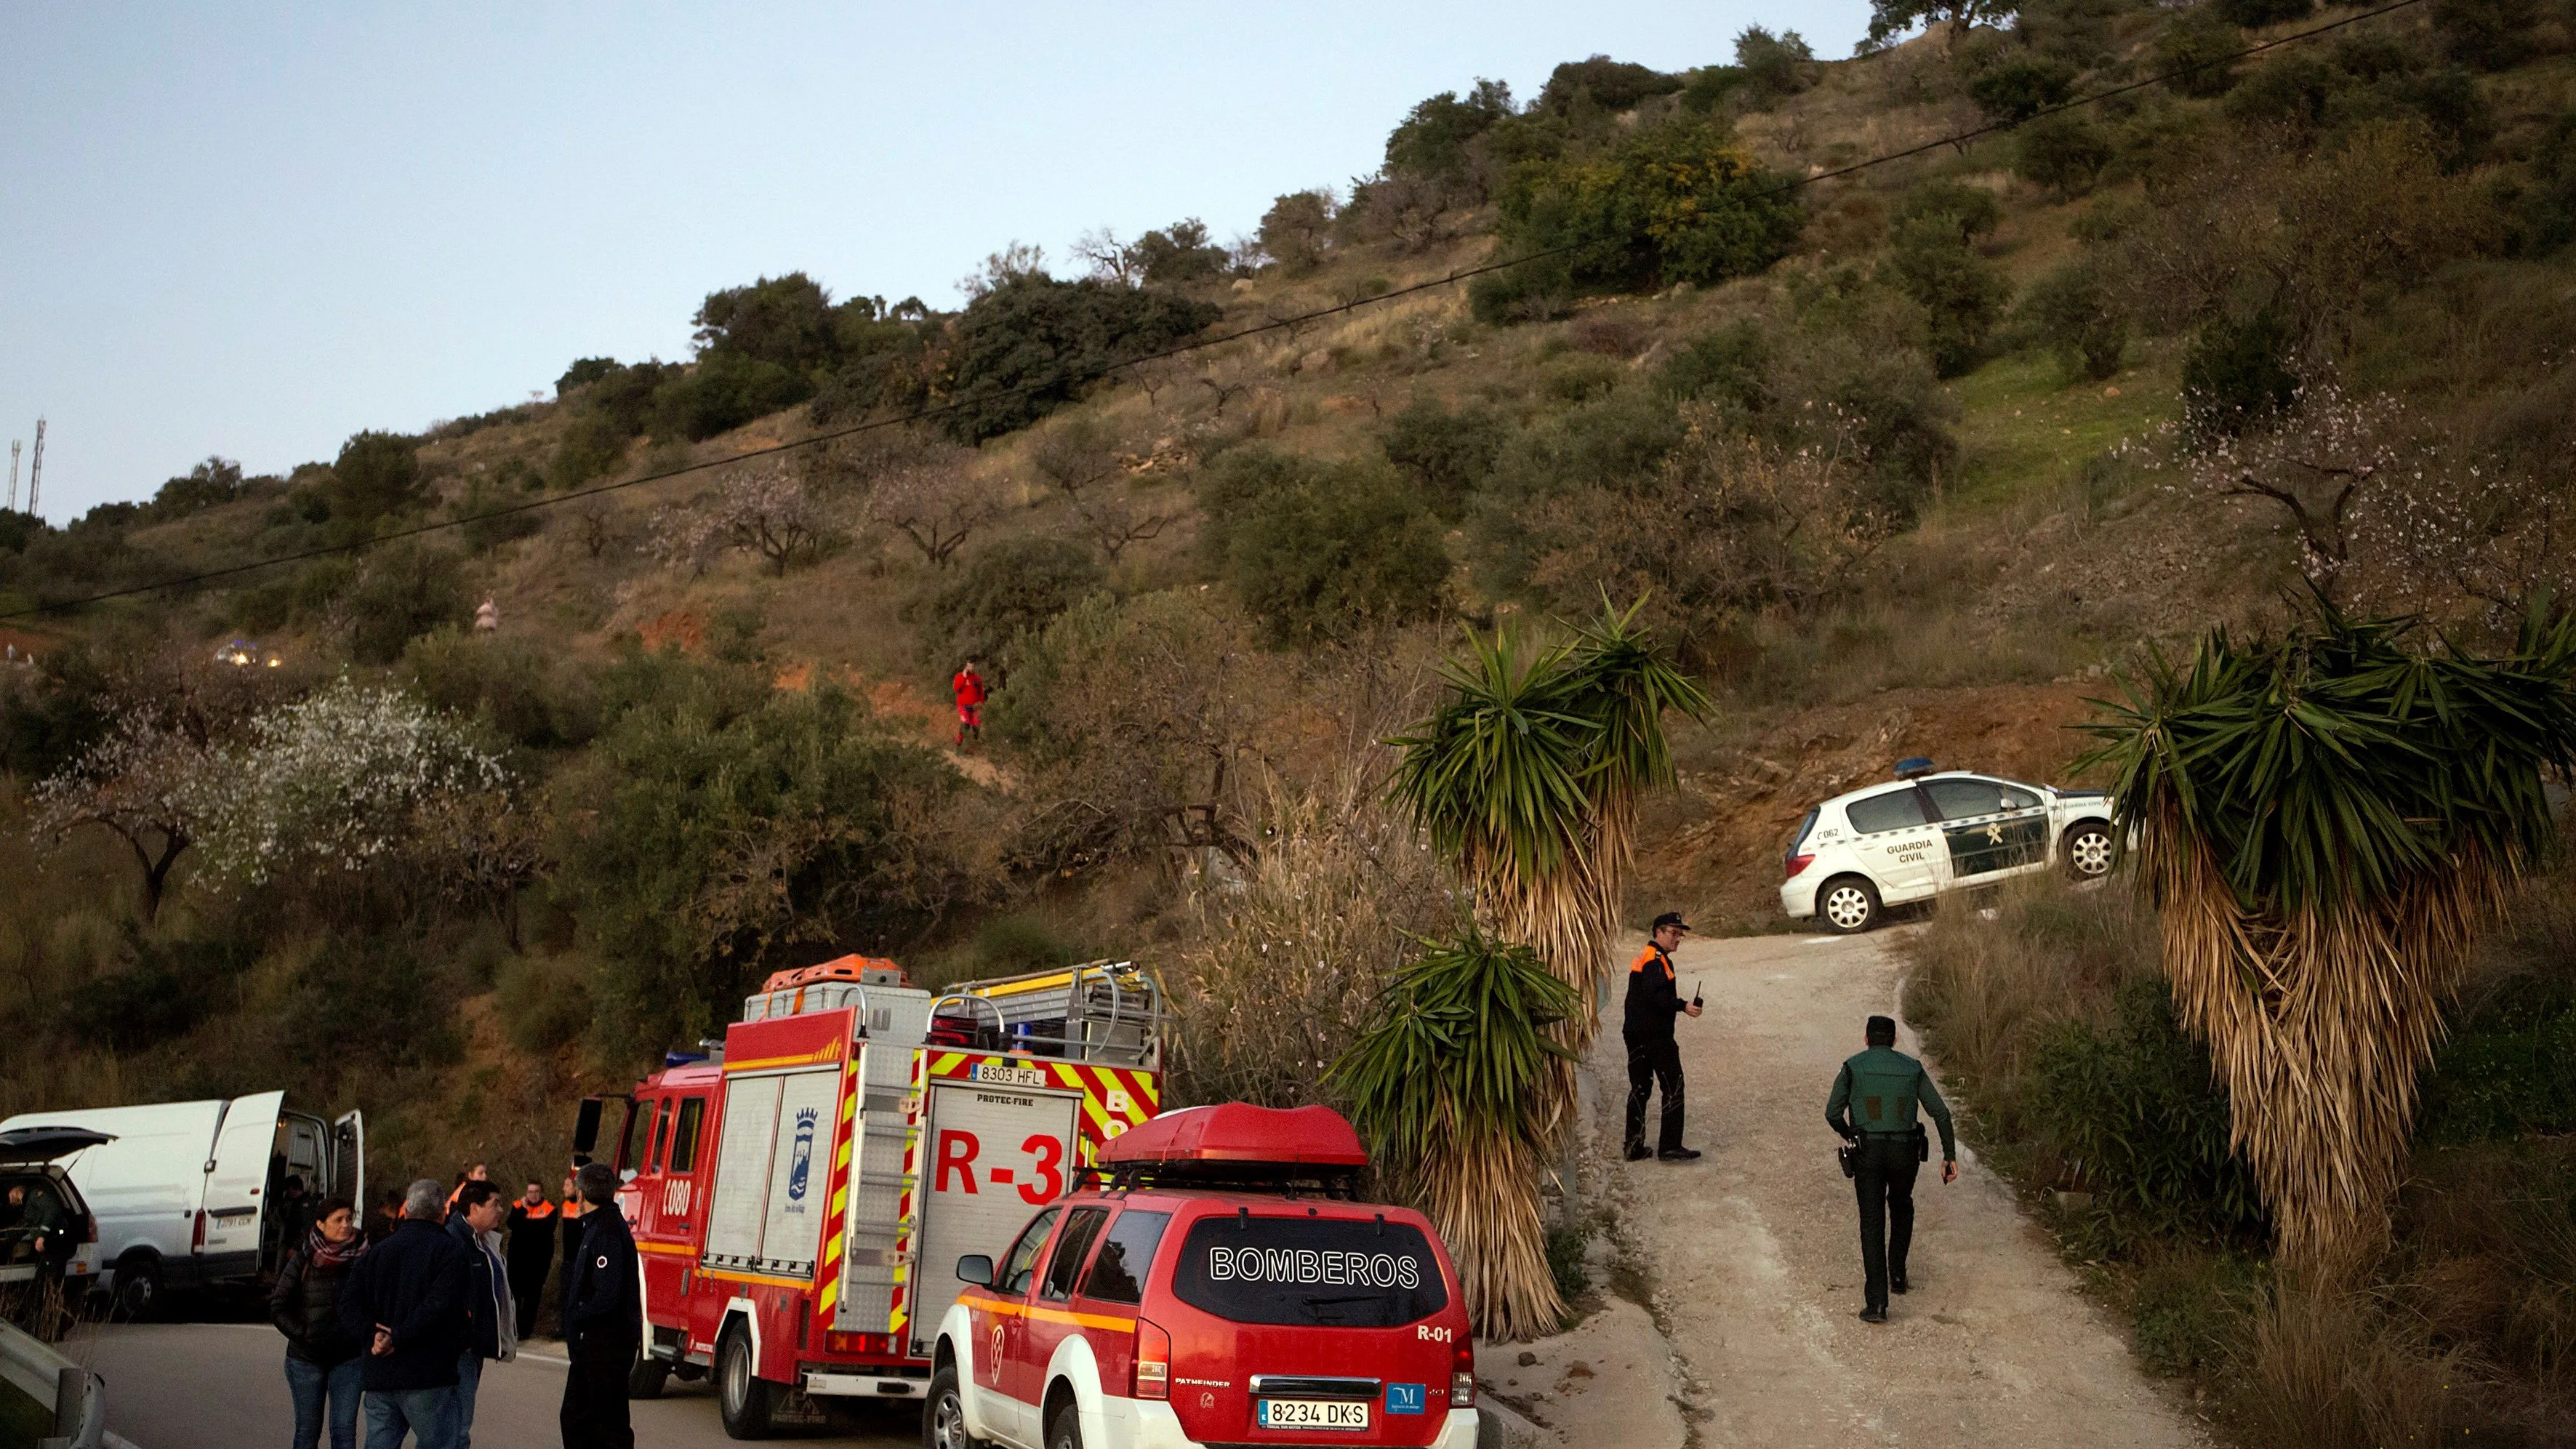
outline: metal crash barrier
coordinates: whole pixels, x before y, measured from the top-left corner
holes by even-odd
[[[0,1322],[0,1378],[54,1413],[53,1435],[37,1440],[38,1449],[136,1449],[127,1441],[104,1430],[105,1380],[12,1325]]]

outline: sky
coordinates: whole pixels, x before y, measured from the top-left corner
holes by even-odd
[[[1725,61],[1746,24],[1798,28],[1822,58],[1848,55],[1866,27],[1866,3],[1763,0],[1383,3],[795,5],[61,5],[5,0],[0,23],[0,438],[29,440],[40,412],[48,421],[41,513],[62,524],[99,502],[141,498],[211,453],[266,473],[329,457],[358,429],[404,430],[541,396],[576,356],[686,358],[692,314],[707,291],[801,269],[833,291],[959,306],[956,282],[1011,240],[1040,244],[1064,275],[1073,239],[1103,225],[1125,236],[1195,215],[1221,240],[1250,230],[1276,194],[1374,171],[1388,130],[1422,97],[1494,76],[1527,101],[1557,62],[1599,53],[1668,70]]]

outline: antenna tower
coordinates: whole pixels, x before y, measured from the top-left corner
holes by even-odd
[[[7,508],[11,513],[16,511],[18,477],[22,442],[13,439],[11,445],[11,461],[7,497]]]
[[[40,416],[35,432],[30,468],[26,512],[32,515],[37,512],[38,498],[46,430],[46,420]]]

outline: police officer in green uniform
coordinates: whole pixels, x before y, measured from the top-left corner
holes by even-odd
[[[1956,1146],[1951,1114],[1919,1060],[1895,1050],[1896,1024],[1890,1017],[1874,1015],[1866,1019],[1865,1050],[1843,1063],[1826,1106],[1826,1121],[1851,1146],[1865,1271],[1864,1322],[1885,1323],[1889,1292],[1907,1292],[1907,1261],[1913,1225],[1912,1193],[1919,1163],[1928,1155],[1928,1138],[1915,1116],[1918,1105],[1938,1123],[1944,1160],[1942,1182],[1956,1180]]]

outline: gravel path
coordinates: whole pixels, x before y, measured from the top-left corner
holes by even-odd
[[[1624,1251],[1644,1273],[1681,1377],[1676,1393],[1697,1445],[1792,1449],[1864,1445],[2203,1446],[2199,1427],[2141,1374],[2123,1341],[2020,1212],[2005,1185],[1962,1148],[1960,1181],[1941,1186],[1936,1158],[1918,1179],[1910,1295],[1895,1298],[1889,1325],[1861,1324],[1861,1268],[1853,1193],[1836,1166],[1821,1110],[1840,1061],[1860,1049],[1865,1016],[1894,1011],[1900,967],[1892,931],[1861,938],[1752,937],[1688,943],[1675,958],[1682,991],[1704,990],[1707,1015],[1678,1022],[1690,1109],[1687,1141],[1707,1154],[1696,1164],[1604,1163]],[[1614,1020],[1595,1059],[1594,1143],[1616,1148],[1626,1076]],[[1898,1045],[1920,1053],[1910,1029]]]

